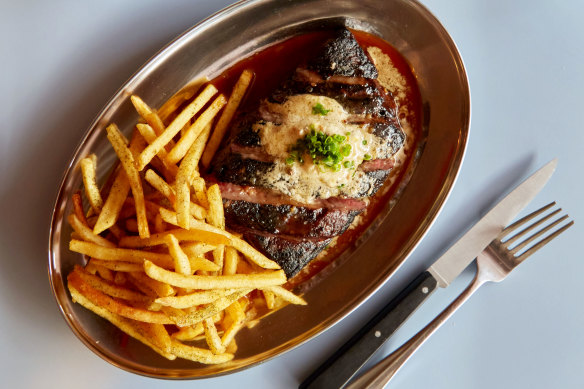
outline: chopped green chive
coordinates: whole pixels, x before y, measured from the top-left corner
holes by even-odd
[[[371,155],[367,154],[365,154],[363,158],[363,160],[367,161],[371,159],[372,157]]]
[[[317,103],[316,105],[312,107],[312,113],[316,115],[326,116],[331,110],[325,108],[321,103]]]
[[[327,168],[335,172],[339,171],[342,167],[349,168],[354,168],[354,161],[343,161],[343,159],[351,154],[352,149],[351,145],[347,143],[347,136],[337,134],[329,135],[317,130],[314,124],[309,125],[310,132],[296,142],[289,150],[289,155],[285,162],[291,166],[295,161],[304,162],[303,157],[306,154],[310,155],[314,164]]]

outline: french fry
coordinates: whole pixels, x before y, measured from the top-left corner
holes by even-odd
[[[171,348],[171,352],[178,357],[201,363],[208,364],[218,364],[227,362],[233,359],[233,354],[225,353],[216,355],[209,350],[191,346],[188,346],[178,341],[179,340],[172,339]]]
[[[208,188],[207,192],[207,196],[209,207],[208,206],[209,211],[207,214],[207,222],[212,225],[223,230],[225,229],[225,222],[224,215],[222,198],[220,190],[218,184],[213,184]]]
[[[95,234],[99,234],[114,225],[117,220],[125,200],[127,197],[130,190],[130,183],[128,180],[126,173],[123,169],[119,169],[117,173],[107,198],[102,208],[94,227],[93,231]]]
[[[101,268],[103,268],[118,272],[137,272],[143,270],[140,264],[130,262],[118,261],[111,261],[96,259],[91,259],[88,264],[88,266],[91,266],[95,269],[96,273],[99,273]]]
[[[72,199],[73,206],[75,215],[76,215],[79,220],[86,226],[88,226],[88,223],[83,210],[82,198],[81,197],[80,191],[77,191],[77,192],[73,194]]]
[[[188,275],[178,274],[167,270],[160,267],[147,260],[144,263],[144,270],[149,277],[173,286],[192,289],[220,289],[243,288],[260,288],[266,286],[280,285],[286,283],[286,276],[282,270],[278,270],[270,272],[244,275],[237,274],[233,275],[210,276]]]
[[[237,344],[234,338],[227,346],[226,349],[226,353],[235,354],[238,348]]]
[[[225,249],[224,245],[220,245],[215,249],[213,251],[213,259],[218,268],[218,274],[222,274],[223,273],[224,261]]]
[[[170,255],[140,250],[121,248],[113,248],[100,246],[94,243],[81,241],[74,239],[70,241],[69,248],[72,251],[102,260],[122,261],[142,264],[145,258],[166,268],[173,268],[174,262]]]
[[[162,219],[167,223],[171,224],[175,226],[179,226],[177,213],[173,211],[169,210],[165,208],[159,208],[159,213]],[[192,226],[196,224],[197,220],[192,216],[190,216],[189,219],[189,225]]]
[[[182,161],[179,167],[176,178],[175,186],[176,200],[174,205],[177,213],[177,221],[179,226],[188,230],[190,223],[190,204],[191,206],[190,191],[191,179],[194,171],[196,171],[198,163],[201,153],[197,143],[195,143],[188,152]]]
[[[225,230],[225,223],[223,205],[221,194],[218,184],[212,184],[207,191],[207,197],[209,205],[209,210],[207,214],[207,219],[208,223],[222,230]],[[224,245],[220,245],[215,249],[213,251],[213,255],[214,261],[222,271],[224,264],[225,249]]]
[[[102,266],[98,264],[95,265],[97,272],[97,273],[101,278],[111,282],[113,282],[114,278],[114,271],[108,268]]]
[[[307,302],[303,298],[298,296],[284,288],[279,286],[271,286],[267,287],[259,288],[264,292],[270,292],[286,301],[296,305],[307,305]]]
[[[99,213],[103,205],[103,201],[96,181],[96,158],[95,154],[90,155],[90,156],[83,158],[80,162],[81,171],[86,194],[88,200],[95,213]]]
[[[225,346],[229,345],[233,341],[236,334],[243,326],[245,322],[245,314],[243,309],[238,300],[226,308],[226,310],[231,318],[231,323],[226,329],[221,339],[221,343]]]
[[[226,275],[235,274],[237,270],[237,265],[239,260],[239,256],[237,252],[234,248],[230,247],[225,247],[225,259],[223,269],[223,274]]]
[[[122,247],[134,248],[161,245],[166,244],[165,240],[167,235],[172,234],[180,241],[197,241],[204,242],[216,245],[230,243],[229,237],[218,233],[216,229],[212,231],[202,228],[194,228],[189,230],[177,229],[169,230],[161,233],[153,234],[148,238],[144,239],[137,236],[127,236],[121,239],[118,245]]]
[[[179,328],[179,330],[171,335],[172,338],[181,341],[192,341],[201,335],[204,334],[204,330],[202,322],[200,322],[195,325]]]
[[[206,169],[209,167],[210,163],[218,148],[239,105],[245,95],[247,89],[250,84],[253,77],[253,73],[247,69],[243,71],[234,87],[230,97],[224,110],[215,127],[201,160],[202,165]]]
[[[248,259],[252,262],[263,268],[268,269],[280,269],[280,266],[275,262],[269,259],[262,254],[246,242],[239,238],[233,237],[231,240],[231,246],[233,247],[241,253]]]
[[[133,94],[130,99],[135,108],[138,113],[148,124],[154,131],[157,136],[161,135],[164,131],[165,127],[164,124],[156,112],[155,112],[139,97]]]
[[[197,138],[206,127],[211,125],[212,121],[217,114],[226,103],[226,99],[221,93],[211,104],[195,121],[185,132],[172,150],[167,155],[168,162],[175,164],[183,158],[191,147]],[[199,159],[203,148],[201,146]],[[208,131],[210,133],[210,127]]]
[[[176,359],[176,355],[166,351],[153,343],[148,330],[149,323],[136,322],[111,312],[104,308],[93,303],[74,287],[69,282],[68,287],[74,302],[76,302],[112,323],[122,331],[146,345],[164,357],[170,360]]]
[[[144,168],[152,159],[156,155],[162,150],[192,117],[210,100],[212,96],[216,94],[217,90],[214,86],[209,84],[172,122],[161,135],[157,137],[155,141],[150,144],[140,155],[138,159],[138,170],[143,170]]]
[[[182,245],[183,250],[187,256],[192,257],[201,257],[206,253],[212,251],[216,246],[211,244],[200,242],[195,243],[186,243]]]
[[[186,295],[178,296],[161,297],[156,299],[155,302],[165,306],[167,306],[179,309],[189,308],[194,306],[208,304],[213,302],[224,296],[234,293],[236,289],[215,289],[206,291],[194,292]]]
[[[76,265],[73,271],[85,282],[95,289],[96,289],[112,297],[125,300],[142,302],[146,303],[152,301],[151,299],[135,291],[104,280],[103,279],[88,272],[84,269],[77,265]],[[122,273],[116,273],[116,279],[119,274],[124,274]]]
[[[170,255],[173,257],[175,264],[175,272],[181,274],[188,275],[192,274],[190,263],[188,256],[184,253],[180,246],[177,238],[172,234],[167,234],[165,237],[165,243],[167,244]]]
[[[205,78],[201,78],[196,80],[190,84],[186,86],[177,93],[167,100],[158,110],[158,115],[166,124],[169,117],[185,102],[191,99],[196,92],[209,80]]]
[[[221,268],[216,264],[202,257],[189,257],[189,261],[191,266],[192,273],[199,271],[218,272]]]
[[[135,167],[134,158],[131,151],[127,147],[119,130],[115,124],[111,124],[106,128],[107,136],[120,160],[128,178],[136,206],[137,219],[139,228],[139,233],[141,237],[145,238],[150,235],[148,225],[144,200],[144,195],[140,177]]]
[[[165,172],[165,177],[175,177],[178,167],[174,164],[169,163],[167,159],[167,151],[164,147],[156,154],[163,165]],[[152,127],[149,124],[137,123],[136,128],[139,132],[150,145],[157,139],[157,135]],[[172,146],[172,139],[166,146]],[[157,159],[152,159],[151,162],[152,163]]]
[[[207,193],[204,179],[200,178],[202,177],[197,177],[192,180],[192,184],[191,184],[194,190],[195,194],[195,196],[200,205],[205,208],[208,208],[209,206],[207,198]]]
[[[262,292],[264,296],[266,303],[267,308],[270,309],[270,310],[275,308],[275,294],[270,291],[266,289],[262,289]]]
[[[151,169],[148,169],[145,174],[145,180],[154,188],[159,192],[165,196],[173,204],[175,200],[175,193],[173,188],[161,177],[157,174]]]
[[[159,312],[154,312],[130,306],[103,293],[98,290],[93,288],[82,280],[77,273],[74,272],[69,274],[68,278],[68,282],[77,290],[95,305],[102,307],[113,313],[134,320],[149,323],[166,324],[170,324],[174,323],[164,314]]]
[[[203,320],[203,325],[205,332],[205,336],[207,344],[212,352],[215,354],[221,354],[225,352],[225,347],[222,343],[212,318],[207,318]]]
[[[165,231],[166,229],[166,223],[165,223],[159,213],[155,217],[154,223],[154,227],[155,233],[160,233]]]
[[[175,290],[169,285],[152,279],[148,277],[141,271],[137,271],[135,272],[129,272],[128,276],[133,280],[134,285],[140,284],[150,289],[155,292],[157,297],[166,297],[171,296],[175,294]]]
[[[201,220],[205,220],[207,213],[207,211],[201,206],[192,202],[190,204],[190,214],[197,219]]]
[[[180,327],[182,327],[196,324],[209,317],[212,317],[219,313],[243,296],[251,292],[254,289],[248,288],[233,293],[227,296],[222,297],[207,305],[200,309],[184,314],[178,315],[169,314],[170,318]]]
[[[104,247],[115,247],[115,244],[108,240],[100,236],[95,234],[91,229],[81,222],[75,214],[71,214],[68,218],[69,223],[77,234],[84,240],[91,242]]]

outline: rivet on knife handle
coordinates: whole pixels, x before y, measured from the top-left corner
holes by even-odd
[[[414,311],[422,304],[437,287],[437,280],[426,270],[415,279],[392,300],[358,332],[308,377],[298,388],[302,389],[333,388],[343,388],[355,376],[357,372]]]

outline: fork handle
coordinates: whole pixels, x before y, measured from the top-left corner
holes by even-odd
[[[357,372],[414,311],[428,298],[437,287],[437,280],[426,270],[415,279],[392,300],[358,332],[309,376],[305,381],[300,384],[299,389],[338,388],[342,388],[355,376]]]
[[[463,305],[486,280],[478,272],[471,284],[446,308],[433,320],[403,345],[388,356],[348,386],[347,389],[376,389],[383,388],[391,379],[403,365],[426,340],[461,306]]]

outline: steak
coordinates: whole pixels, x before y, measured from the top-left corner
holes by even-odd
[[[348,29],[335,31],[334,37],[324,42],[318,54],[300,65],[277,89],[246,112],[240,112],[234,121],[230,134],[212,163],[212,179],[219,183],[224,201],[226,224],[230,229],[240,232],[248,242],[278,263],[290,278],[322,251],[334,238],[346,231],[357,215],[365,209],[369,197],[376,193],[383,184],[394,165],[393,155],[403,146],[405,136],[398,121],[396,104],[393,97],[377,80],[377,69]],[[324,134],[322,139],[330,137],[344,150],[345,160],[334,162],[306,149],[294,149],[312,135],[314,144],[325,147],[315,139],[319,133]]]

